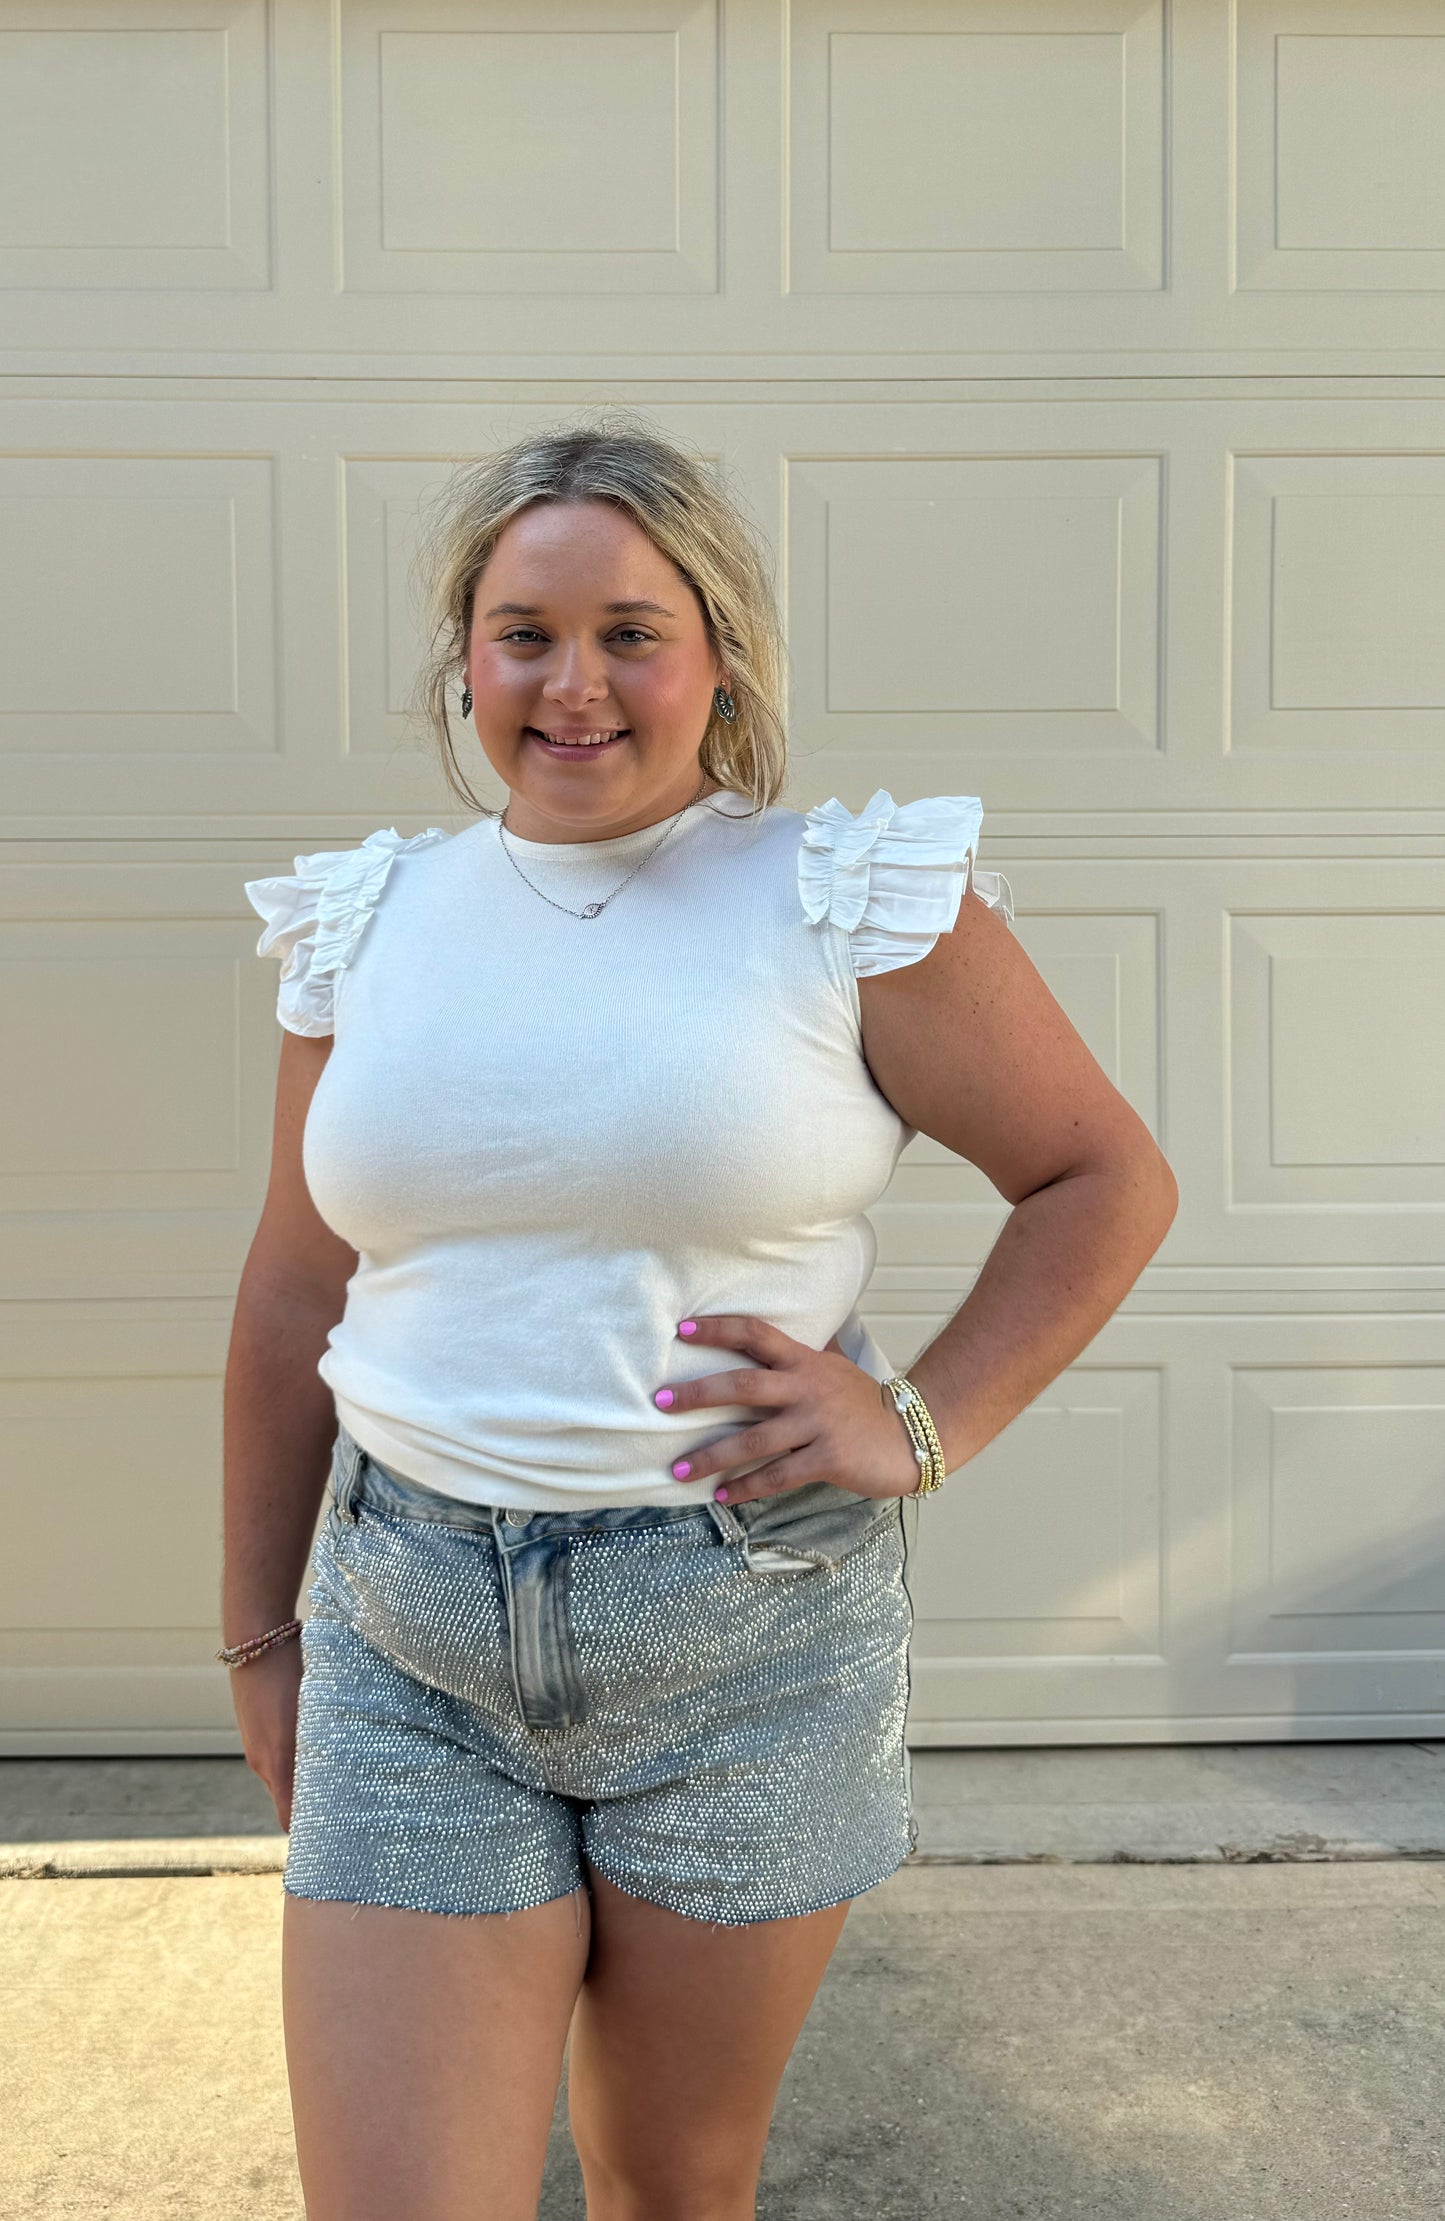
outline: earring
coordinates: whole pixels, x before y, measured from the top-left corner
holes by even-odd
[[[725,687],[719,686],[714,693],[713,704],[717,714],[724,721],[730,724],[735,720],[737,713],[736,704],[732,695]]]
[[[461,701],[461,713],[464,718],[470,716],[473,704],[473,698],[472,691],[469,686],[464,686]]]

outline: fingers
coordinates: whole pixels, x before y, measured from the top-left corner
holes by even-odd
[[[774,1420],[725,1437],[700,1450],[690,1451],[672,1465],[671,1472],[677,1480],[694,1482],[729,1473],[738,1466],[791,1455],[801,1446],[795,1433],[791,1438],[785,1432],[783,1421]]]
[[[801,1452],[783,1455],[757,1467],[738,1480],[728,1480],[713,1491],[715,1497],[732,1505],[758,1498],[769,1497],[798,1489],[824,1476],[812,1469],[811,1463]]]
[[[653,1400],[657,1407],[674,1413],[712,1405],[752,1404],[780,1407],[790,1402],[797,1393],[797,1388],[782,1372],[742,1367],[672,1384],[655,1392]]]
[[[782,1365],[806,1348],[771,1322],[753,1315],[699,1315],[679,1323],[678,1332],[684,1340],[734,1348],[768,1366]]]
[[[754,1405],[780,1412],[797,1401],[804,1388],[797,1369],[800,1360],[816,1361],[821,1353],[787,1335],[768,1320],[745,1314],[700,1314],[678,1324],[680,1338],[733,1349],[756,1361],[753,1366],[742,1366],[661,1387],[654,1392],[654,1403],[671,1414],[721,1405]],[[817,1475],[799,1469],[799,1452],[807,1448],[796,1417],[790,1421],[780,1417],[751,1426],[679,1458],[670,1469],[676,1480],[693,1482],[731,1474],[741,1465],[755,1470],[713,1492],[723,1500],[736,1501],[744,1485],[749,1493],[765,1494],[800,1485]],[[841,1355],[835,1336],[827,1349]]]

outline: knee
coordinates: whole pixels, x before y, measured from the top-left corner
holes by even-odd
[[[667,2191],[627,2193],[620,2204],[597,2198],[589,2182],[586,2189],[588,2221],[756,2221],[755,2193],[721,2202],[710,2196],[697,2202],[680,2198]]]
[[[735,2155],[718,2154],[714,2165],[695,2159],[683,2168],[651,2164],[638,2168],[604,2164],[579,2150],[586,2194],[588,2221],[755,2221],[757,2168],[739,2169]]]

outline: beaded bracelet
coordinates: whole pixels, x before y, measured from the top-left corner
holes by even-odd
[[[941,1488],[947,1476],[947,1467],[940,1440],[926,1404],[914,1384],[905,1375],[894,1375],[880,1385],[891,1396],[909,1434],[920,1469],[918,1486],[909,1494],[925,1495]]]
[[[245,1665],[268,1649],[299,1634],[302,1626],[300,1619],[292,1619],[260,1635],[250,1638],[239,1644],[222,1648],[214,1655],[230,1669]]]

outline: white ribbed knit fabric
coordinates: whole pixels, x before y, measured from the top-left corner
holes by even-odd
[[[296,857],[294,875],[248,882],[245,892],[266,923],[257,952],[282,959],[278,1018],[293,1033],[336,1037],[305,1125],[304,1170],[317,1210],[360,1259],[319,1368],[354,1439],[404,1476],[456,1498],[540,1510],[703,1501],[717,1481],[676,1482],[672,1461],[758,1418],[738,1403],[673,1417],[651,1402],[658,1387],[747,1364],[743,1354],[678,1339],[677,1322],[700,1313],[752,1312],[816,1349],[837,1332],[847,1354],[879,1380],[892,1369],[856,1312],[876,1254],[868,1217],[912,1133],[875,1085],[862,1054],[857,978],[917,960],[955,923],[966,883],[1012,922],[1008,883],[972,867],[983,813],[976,797],[937,797],[899,805],[882,789],[855,815],[833,799],[805,815],[778,805],[753,818],[743,797],[720,793],[687,810],[633,880],[591,921],[566,914],[608,894],[659,838],[657,826],[606,841],[560,844],[520,840],[484,817],[457,834],[375,832],[356,850]]]

